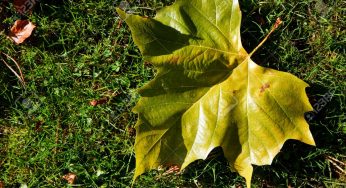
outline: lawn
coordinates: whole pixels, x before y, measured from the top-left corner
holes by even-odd
[[[134,142],[135,136],[134,126],[138,117],[131,110],[140,98],[136,90],[153,78],[155,72],[149,62],[143,62],[139,49],[135,46],[126,23],[122,22],[114,9],[120,6],[134,13],[150,16],[155,15],[155,11],[174,2],[171,0],[132,1],[108,0],[92,1],[88,0],[41,0],[28,16],[21,16],[16,12],[11,3],[0,1],[0,52],[7,54],[20,63],[26,83],[23,87],[17,77],[1,62],[3,60],[14,66],[12,61],[2,54],[0,65],[0,187],[6,187],[67,187],[72,186],[62,177],[70,172],[78,176],[73,186],[90,187],[131,187],[135,166]],[[288,141],[270,166],[255,167],[253,187],[346,187],[346,174],[341,174],[346,170],[342,163],[346,164],[346,52],[346,21],[345,17],[346,3],[341,0],[326,1],[318,0],[291,1],[271,0],[249,1],[241,0],[240,4],[243,13],[242,34],[242,43],[249,53],[266,35],[279,16],[284,22],[254,56],[254,61],[261,65],[294,74],[312,86],[306,90],[316,112],[306,114],[317,148],[295,141]],[[207,160],[195,162],[180,174],[168,173],[163,169],[146,173],[137,180],[133,187],[235,187],[244,186],[244,179],[235,173],[230,171],[220,149],[216,149]],[[27,18],[37,26],[30,38],[20,45],[15,45],[7,36],[11,26],[18,18]],[[99,101],[99,105],[94,106],[89,103],[94,100]]]

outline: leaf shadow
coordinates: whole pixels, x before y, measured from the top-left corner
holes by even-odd
[[[202,187],[221,187],[225,185],[239,185],[239,186],[244,184],[244,179],[235,172],[232,172],[229,166],[229,161],[227,160],[221,147],[216,147],[211,151],[206,160],[198,160],[190,164],[189,166],[183,174],[183,178],[187,180],[192,179],[196,180],[199,184],[204,186]]]
[[[196,39],[196,37],[189,35],[183,34],[177,30],[169,26],[167,26],[160,22],[153,19],[148,20],[142,19],[143,22],[146,22],[147,27],[142,27],[139,29],[132,29],[133,33],[133,36],[139,36],[142,38],[146,38],[146,41],[141,40],[137,40],[138,45],[142,52],[143,56],[158,56],[171,54],[175,51],[184,47],[188,45],[188,41],[191,39]],[[134,33],[136,30],[140,30],[142,33]],[[133,23],[132,27],[136,27],[137,25]],[[145,49],[149,49],[146,52]],[[136,38],[133,39],[136,41]],[[145,46],[145,48],[142,47]]]

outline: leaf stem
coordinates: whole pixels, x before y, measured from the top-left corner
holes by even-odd
[[[3,52],[0,52],[1,53],[7,57],[8,58],[12,60],[16,66],[19,71],[19,73],[18,73],[3,59],[2,58],[2,62],[10,69],[19,80],[20,82],[23,86],[24,88],[25,86],[25,82],[23,74],[21,68],[17,62],[10,56],[7,54]]]
[[[274,31],[278,28],[281,23],[282,25],[282,20],[279,18],[278,17],[274,25],[270,31],[267,35],[259,44],[249,55],[250,58],[262,45],[263,45]]]

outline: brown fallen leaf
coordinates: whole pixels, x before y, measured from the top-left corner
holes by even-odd
[[[93,100],[89,102],[91,103],[88,103],[92,106],[95,106],[103,104],[105,104],[110,100],[106,97],[105,97],[103,98],[102,98],[98,100]]]
[[[27,20],[17,20],[14,24],[10,31],[9,36],[16,44],[19,44],[23,42],[31,35],[33,30],[36,26],[31,22]]]
[[[89,104],[92,106],[96,106],[98,104],[97,100],[92,100],[92,102],[91,100]]]
[[[42,121],[38,121],[37,123],[36,121],[35,128],[36,133],[37,132],[41,132],[42,130],[42,125],[45,123]]]
[[[14,0],[13,3],[14,6],[17,12],[21,14],[25,14],[29,12],[29,14],[32,10],[34,6],[37,2],[39,0]]]
[[[122,20],[120,18],[117,25],[117,29],[120,29],[122,25]]]
[[[5,186],[3,182],[1,180],[0,182],[0,188],[5,188]]]
[[[69,173],[63,176],[63,179],[67,180],[68,184],[74,184],[75,180],[77,179],[77,175],[73,173]]]
[[[173,165],[171,166],[170,166],[168,170],[163,173],[163,176],[167,175],[172,174],[178,175],[180,172],[180,167],[177,165]]]

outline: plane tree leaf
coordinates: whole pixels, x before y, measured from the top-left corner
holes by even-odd
[[[295,139],[314,146],[314,141],[304,117],[304,113],[313,110],[305,93],[306,83],[293,75],[260,66],[254,63],[241,44],[240,30],[241,20],[241,11],[237,0],[177,0],[173,5],[166,7],[159,11],[155,17],[151,18],[128,14],[117,8],[118,13],[129,25],[134,40],[146,60],[152,63],[158,71],[155,78],[139,90],[141,97],[134,110],[139,116],[136,126],[137,134],[135,143],[136,165],[134,179],[146,171],[156,168],[161,165],[177,165],[184,169],[192,162],[199,159],[205,159],[215,147],[221,147],[232,169],[245,178],[249,188],[253,170],[252,165],[269,165],[280,150],[287,139]]]

